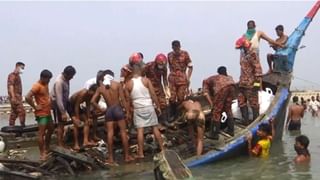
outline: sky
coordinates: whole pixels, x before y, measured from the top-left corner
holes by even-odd
[[[42,2],[0,2],[0,95],[7,95],[7,75],[13,71],[16,61],[22,61],[27,65],[22,76],[24,95],[29,91],[33,83],[38,80],[41,70],[48,69],[53,72],[54,76],[49,86],[53,86],[53,80],[63,71],[65,66],[73,65],[78,71],[70,83],[72,93],[84,87],[85,81],[95,76],[97,71],[103,69],[112,69],[115,73],[116,79],[119,80],[120,70],[123,65],[127,63],[130,55],[134,52],[143,52],[146,62],[153,61],[158,53],[167,53],[171,51],[171,42],[176,39],[181,41],[182,49],[187,50],[191,57],[194,67],[191,83],[192,88],[196,89],[201,86],[203,79],[215,74],[218,67],[222,65],[228,67],[228,72],[237,82],[240,74],[239,57],[239,51],[234,48],[235,42],[246,30],[246,24],[248,20],[256,20],[256,29],[263,31],[274,40],[276,36],[274,28],[279,24],[284,25],[286,34],[290,35],[316,1],[206,1],[202,2],[194,1],[179,1],[175,2],[165,1],[153,2],[143,1],[113,2],[109,1],[85,2]],[[319,45],[320,39],[320,11],[309,27],[301,43],[307,47],[298,51],[293,73],[295,77],[291,86],[292,90],[301,89],[320,89],[319,71],[320,63],[319,59],[320,55]],[[268,70],[266,58],[266,54],[274,52],[264,40],[260,42],[260,59],[264,73]]]

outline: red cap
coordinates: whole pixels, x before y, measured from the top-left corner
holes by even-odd
[[[155,59],[155,62],[158,64],[166,64],[167,63],[167,59],[166,55],[165,55],[162,53],[161,53],[157,55]]]
[[[248,40],[243,36],[237,40],[235,45],[237,49],[242,47],[246,48],[250,48],[251,44],[249,40]]]
[[[134,64],[138,64],[142,62],[142,58],[140,54],[138,53],[133,53],[129,58],[129,64],[134,65]]]

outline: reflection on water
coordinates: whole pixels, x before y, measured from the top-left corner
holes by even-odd
[[[320,163],[320,133],[317,132],[320,130],[320,118],[312,118],[308,112],[302,122],[302,128],[301,132],[292,132],[284,131],[283,137],[282,141],[277,142],[273,142],[272,148],[268,159],[262,159],[245,156],[241,156],[236,158],[212,164],[191,169],[191,170],[196,180],[209,179],[216,180],[214,179],[243,180],[255,180],[260,179],[264,180],[268,179],[295,180],[300,180],[319,179],[320,175],[319,169]],[[147,179],[145,180],[153,179],[153,174],[144,171],[145,167],[152,165],[150,164],[146,165],[138,164],[132,164],[129,166],[122,166],[111,172],[109,171],[99,171],[92,174],[84,174],[76,177],[64,178],[63,179],[77,180],[86,179],[104,179],[108,178],[113,179]],[[295,136],[300,134],[306,134],[310,139],[309,149],[311,154],[311,161],[309,165],[297,165],[292,162],[296,154],[293,147]],[[125,174],[121,171],[125,168],[130,168],[130,171],[137,173]],[[32,119],[30,122],[34,122]],[[0,124],[3,125],[3,121]]]

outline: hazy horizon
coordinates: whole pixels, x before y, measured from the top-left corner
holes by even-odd
[[[76,68],[77,73],[71,83],[71,93],[83,87],[85,81],[95,76],[97,71],[101,69],[112,69],[115,73],[116,79],[119,80],[120,68],[128,62],[128,58],[133,52],[140,51],[145,55],[145,62],[153,60],[157,53],[167,53],[171,51],[171,41],[177,39],[181,41],[182,49],[188,50],[194,65],[191,85],[194,90],[200,87],[203,79],[215,74],[218,66],[223,65],[228,68],[228,72],[238,82],[240,72],[239,57],[239,51],[234,48],[235,40],[245,32],[247,20],[256,20],[257,30],[263,30],[269,37],[276,39],[276,34],[274,28],[279,24],[284,24],[285,32],[290,35],[316,1],[299,1],[291,2],[287,1],[253,2],[248,1],[242,2],[219,1],[207,2],[163,2],[0,2],[0,22],[2,26],[0,36],[0,55],[2,71],[0,71],[0,95],[7,95],[7,75],[12,72],[17,61],[23,61],[26,65],[25,71],[22,76],[23,86],[23,93],[26,94],[37,80],[42,69],[48,69],[52,71],[54,76],[50,84],[52,86],[54,80],[62,71],[65,66],[72,65]],[[317,77],[317,68],[320,64],[317,59],[320,55],[317,44],[320,40],[319,30],[320,18],[320,13],[317,14],[301,42],[306,48],[298,50],[293,73],[295,77],[291,86],[292,90],[301,89],[320,89],[320,83]],[[260,58],[264,74],[268,70],[266,58],[266,54],[274,51],[262,39],[260,47]]]

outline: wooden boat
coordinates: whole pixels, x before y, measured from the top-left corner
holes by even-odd
[[[276,131],[275,140],[280,140],[282,136],[286,113],[287,105],[290,99],[290,87],[293,67],[296,53],[299,48],[300,42],[307,28],[320,7],[320,1],[317,1],[308,14],[290,36],[286,44],[286,48],[278,50],[276,53],[278,56],[276,61],[275,59],[275,72],[264,76],[263,78],[264,88],[271,88],[275,93],[275,97],[266,112],[262,114],[249,125],[246,127],[236,125],[235,129],[236,131],[234,137],[225,137],[224,143],[221,145],[215,146],[215,148],[206,153],[201,156],[187,158],[185,161],[188,167],[194,167],[234,156],[246,150],[247,143],[246,142],[245,136],[249,131],[255,135],[259,125],[268,121],[270,118],[275,117],[276,121],[275,122]]]
[[[195,147],[190,143],[189,134],[183,124],[178,126],[182,126],[178,130],[168,129],[164,136],[166,137],[169,149],[173,150],[180,155],[187,167],[191,168],[205,164],[212,163],[224,159],[233,157],[239,154],[244,154],[247,150],[247,145],[245,137],[250,131],[254,135],[255,135],[259,125],[262,123],[268,122],[273,117],[276,119],[275,124],[276,129],[275,140],[280,140],[282,136],[286,113],[287,105],[290,100],[290,87],[292,75],[292,71],[295,59],[295,55],[305,31],[320,7],[320,1],[317,1],[316,3],[300,24],[289,37],[286,48],[276,51],[277,59],[275,62],[275,70],[273,73],[263,76],[263,89],[267,90],[268,89],[275,95],[267,110],[259,115],[252,123],[247,126],[245,126],[238,121],[235,122],[235,135],[231,136],[221,130],[219,141],[207,139],[204,140],[204,153],[200,156],[195,156]],[[142,172],[153,169],[152,162],[152,158],[156,148],[151,147],[150,153],[146,153],[146,158],[141,162],[149,165],[140,168],[135,165],[137,164],[121,164],[121,168],[117,169],[121,172],[126,171],[127,173]],[[201,102],[205,114],[209,117],[210,115],[210,108],[205,98],[200,95],[194,95],[194,98]],[[117,148],[121,149],[122,147],[116,145]],[[145,141],[149,141],[147,137]],[[117,171],[115,167],[113,171]],[[115,158],[118,160],[122,158]],[[150,138],[152,142],[152,137]]]

